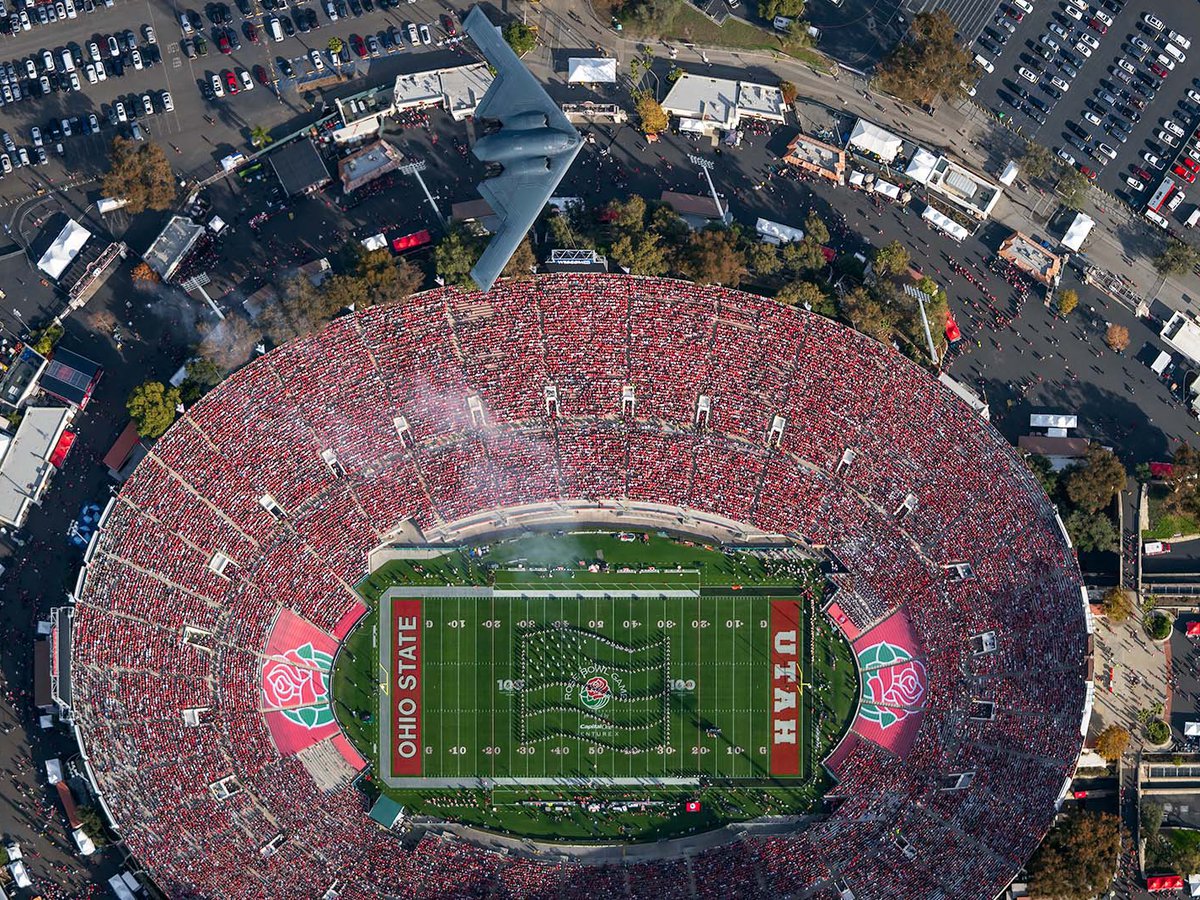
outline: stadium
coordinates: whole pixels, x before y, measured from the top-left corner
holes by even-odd
[[[502,283],[486,294],[444,288],[348,315],[245,366],[195,405],[158,442],[105,512],[77,583],[68,628],[58,639],[70,656],[65,689],[88,773],[117,834],[166,895],[179,898],[570,897],[991,898],[1006,888],[1052,823],[1078,759],[1091,708],[1088,602],[1073,551],[1053,507],[1004,438],[935,380],[896,352],[829,320],[744,293],[663,279],[600,275],[555,275]],[[621,825],[587,840],[570,829],[605,816],[613,797],[658,805],[667,833]],[[500,790],[527,797],[519,826],[490,818]],[[413,804],[405,815],[378,815],[389,797]]]

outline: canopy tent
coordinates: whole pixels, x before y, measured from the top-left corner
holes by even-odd
[[[1150,892],[1161,892],[1181,890],[1184,886],[1184,881],[1181,875],[1162,875],[1147,877],[1147,890]]]
[[[69,220],[62,230],[39,260],[37,267],[56,281],[78,254],[91,235],[87,229],[73,220]]]
[[[1009,161],[1006,165],[998,180],[1005,186],[1011,186],[1019,172],[1019,167],[1015,161]]]
[[[922,184],[926,184],[935,173],[935,169],[938,161],[938,156],[923,148],[918,148],[905,170],[905,175]]]
[[[1085,214],[1078,213],[1068,229],[1061,242],[1063,246],[1072,251],[1078,252],[1093,228],[1095,224],[1094,220]]]
[[[877,179],[874,185],[874,190],[894,200],[899,199],[901,192],[899,187],[881,179]]]
[[[1200,721],[1190,721],[1185,724],[1184,733],[1185,737],[1193,737],[1200,736]]]
[[[1200,897],[1200,874],[1193,874],[1188,876],[1189,897]]]
[[[582,83],[603,84],[615,83],[617,79],[616,58],[573,58],[568,59],[568,83]]]
[[[1190,637],[1200,636],[1200,620],[1189,622],[1186,627],[1186,635]]]
[[[900,137],[864,119],[858,119],[851,132],[849,143],[859,150],[870,153],[889,163],[893,161],[902,149],[902,141]]]
[[[855,187],[862,186],[865,182],[865,174],[860,171],[851,171],[849,181],[850,185]]]
[[[951,312],[947,311],[945,326],[945,333],[947,340],[951,343],[957,342],[962,337],[961,332]]]
[[[971,234],[968,230],[950,218],[931,206],[927,206],[922,214],[922,219],[939,230],[960,242],[966,239]]]
[[[759,217],[756,223],[756,231],[763,239],[769,242],[779,244],[802,240],[804,236],[803,230]]]

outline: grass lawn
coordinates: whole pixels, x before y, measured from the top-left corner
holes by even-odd
[[[738,50],[774,51],[794,58],[823,71],[829,70],[829,62],[825,57],[806,46],[803,39],[787,37],[732,17],[720,26],[685,3],[674,18],[667,30],[659,36],[666,40],[683,41],[707,47],[719,47]]]
[[[1143,530],[1143,537],[1152,540],[1167,540],[1176,536],[1200,533],[1200,523],[1187,515],[1169,515],[1163,512],[1162,505],[1169,491],[1165,485],[1151,484],[1148,490],[1148,503],[1150,527]]]

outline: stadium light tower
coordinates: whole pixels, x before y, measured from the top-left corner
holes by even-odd
[[[206,273],[199,273],[182,282],[181,286],[185,292],[190,293],[194,290],[198,290],[210,307],[220,320],[224,320],[225,316],[216,304],[204,289],[204,285],[209,284],[211,280]]]
[[[721,202],[715,188],[710,172],[714,166],[714,162],[694,154],[689,154],[689,158],[691,162],[703,171],[706,179],[720,219],[724,221],[726,217],[726,213],[722,206]]]
[[[913,285],[905,284],[904,292],[918,301],[922,322],[932,361],[937,366],[940,362],[932,336],[925,308],[925,304],[933,299],[930,295]]]
[[[445,229],[446,224],[445,220],[420,173],[427,167],[425,161],[414,161],[400,165],[399,170],[402,174],[415,176],[423,191],[438,220]]]

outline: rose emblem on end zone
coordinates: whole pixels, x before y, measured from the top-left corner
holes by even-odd
[[[894,666],[877,670],[870,675],[869,681],[872,697],[875,703],[897,707],[911,707],[919,705],[924,698],[926,675],[924,667],[918,660],[910,660]]]
[[[294,707],[314,704],[325,698],[327,691],[322,673],[314,669],[297,665],[293,662],[277,659],[270,659],[264,666],[263,681],[264,704],[270,708]],[[291,657],[294,651],[289,651],[285,656]]]
[[[608,681],[605,677],[597,675],[590,678],[580,687],[579,698],[581,703],[589,709],[595,711],[604,708],[610,701],[612,692]]]

